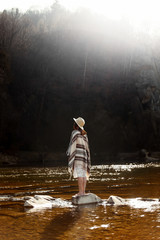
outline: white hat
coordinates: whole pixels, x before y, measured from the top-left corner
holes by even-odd
[[[85,120],[83,118],[79,117],[77,119],[73,118],[73,119],[79,127],[83,130],[84,130],[83,126],[85,125]]]

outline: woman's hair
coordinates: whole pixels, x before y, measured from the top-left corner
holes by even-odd
[[[88,133],[86,131],[81,129],[77,124],[75,121],[74,125],[75,129],[79,130],[83,136],[84,135]]]
[[[82,129],[78,126],[76,122],[74,122],[74,126],[76,129],[81,131]]]

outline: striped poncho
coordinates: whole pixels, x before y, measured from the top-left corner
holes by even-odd
[[[78,178],[77,177],[75,169],[80,167],[84,170],[86,171],[86,175],[87,179],[88,179],[90,172],[91,163],[90,160],[90,152],[89,148],[87,135],[82,135],[80,131],[76,130],[72,131],[70,142],[67,152],[68,160],[68,170],[72,177],[72,174],[74,178]]]

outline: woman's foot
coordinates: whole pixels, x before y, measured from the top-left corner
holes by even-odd
[[[86,194],[84,193],[78,193],[73,196],[82,196]]]

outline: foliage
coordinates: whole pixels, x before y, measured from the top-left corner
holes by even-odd
[[[85,10],[80,10],[75,13],[68,12],[56,1],[50,9],[42,12],[36,11],[29,11],[21,14],[18,9],[14,9],[0,13],[0,49],[4,49],[0,53],[0,72],[4,71],[3,79],[1,85],[1,96],[0,107],[2,112],[0,129],[4,131],[0,136],[1,148],[8,149],[50,151],[66,151],[72,126],[72,117],[85,117],[92,153],[101,151],[116,154],[121,151],[134,151],[141,148],[147,148],[154,149],[159,140],[154,137],[158,135],[154,127],[154,121],[150,116],[151,112],[146,113],[143,108],[142,99],[136,84],[140,78],[141,70],[146,63],[146,54],[139,54],[139,40],[131,25],[124,18],[119,22],[97,16]],[[152,71],[150,64],[146,71]],[[7,109],[3,106],[7,104]]]

